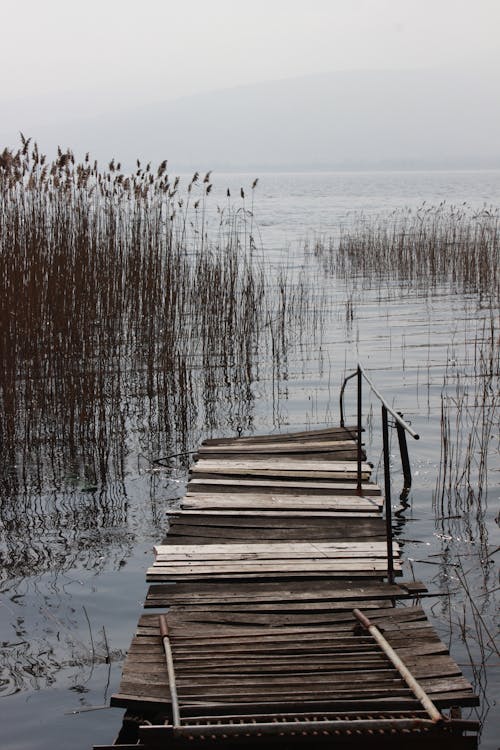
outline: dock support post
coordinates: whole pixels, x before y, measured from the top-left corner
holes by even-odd
[[[404,490],[410,490],[412,483],[411,469],[408,452],[406,436],[406,432],[404,428],[397,420],[395,423],[397,432],[404,479]],[[403,419],[403,413],[398,412],[399,416]]]
[[[357,371],[357,493],[360,497],[362,494],[362,371],[360,366],[358,364]]]
[[[390,467],[389,442],[388,431],[388,414],[386,406],[383,403],[382,410],[383,453],[384,469],[385,514],[386,526],[387,554],[387,576],[390,584],[394,584],[393,538],[392,540],[392,517]]]

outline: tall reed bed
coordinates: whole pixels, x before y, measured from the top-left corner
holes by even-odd
[[[338,241],[316,242],[315,253],[329,269],[348,279],[363,279],[364,283],[393,280],[419,290],[434,288],[440,284],[450,284],[459,291],[465,293],[479,293],[498,303],[500,299],[500,211],[490,207],[476,212],[465,205],[454,207],[442,203],[438,206],[428,206],[424,203],[420,208],[395,211],[387,217],[370,219],[360,216],[349,229],[343,230]]]
[[[252,427],[253,384],[259,376],[260,356],[273,354],[272,374],[279,372],[291,336],[294,341],[301,327],[317,328],[319,322],[306,285],[265,267],[256,243],[253,212],[248,209],[257,181],[244,193],[213,207],[211,174],[195,174],[186,183],[169,175],[166,160],[156,168],[138,163],[132,174],[125,174],[113,159],[104,170],[88,156],[78,164],[70,150],[60,150],[51,162],[30,140],[23,137],[20,149],[0,152],[0,520],[8,531],[31,527],[29,542],[38,550],[35,527],[42,516],[59,528],[73,509],[72,490],[90,491],[95,517],[119,518],[127,499],[121,484],[132,455],[182,454],[194,448],[201,434],[228,425],[237,433]],[[100,491],[115,481],[115,493]],[[33,502],[44,506],[33,513]]]

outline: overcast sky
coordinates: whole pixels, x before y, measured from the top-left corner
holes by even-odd
[[[95,155],[119,151],[123,161],[140,152],[156,158],[154,142],[184,162],[195,140],[210,163],[236,163],[249,157],[249,140],[256,140],[253,161],[264,158],[264,146],[274,149],[283,139],[270,131],[273,125],[291,133],[305,154],[312,153],[321,121],[329,133],[341,118],[347,134],[359,119],[370,125],[372,110],[358,111],[357,96],[368,107],[371,90],[362,87],[373,79],[366,71],[423,71],[424,92],[439,78],[434,69],[446,69],[456,76],[452,85],[458,105],[440,120],[445,133],[460,125],[466,134],[451,140],[454,155],[472,155],[479,149],[498,158],[497,135],[498,113],[494,106],[500,85],[500,0],[246,0],[0,0],[0,146],[17,146],[20,130],[37,139],[44,149],[52,150],[58,144],[69,145],[77,151],[88,147]],[[298,98],[305,100],[318,81],[300,83],[287,95],[275,88],[276,98],[287,97],[292,103],[292,116],[277,110],[272,119],[264,94],[242,124],[249,127],[243,155],[237,153],[237,134],[242,132],[237,117],[253,99],[251,90],[191,100],[175,101],[193,95],[322,73],[335,73],[341,71],[361,71],[350,97],[338,97],[339,110],[326,113],[320,103],[335,95],[335,91],[317,92],[317,101],[308,113],[295,104]],[[420,136],[429,130],[434,151],[443,152],[443,145],[434,135],[434,120],[418,129],[421,112],[446,107],[447,83],[442,96],[413,100],[406,78],[400,83],[408,101],[404,131],[411,145],[399,149],[424,159],[427,149],[414,147],[413,133]],[[351,144],[338,137],[332,142],[351,159],[370,143],[373,159],[398,155],[395,149],[383,149],[370,130]],[[317,150],[320,163],[339,161],[333,152]],[[226,107],[227,134],[223,134],[216,107]],[[163,116],[154,103],[167,108],[172,100],[176,103]],[[400,96],[389,90],[391,105],[397,106]],[[395,125],[391,109],[386,107],[387,125]],[[469,110],[474,110],[477,122],[465,122]],[[381,129],[392,139],[391,131],[382,122]],[[475,72],[466,84],[466,70]],[[231,138],[235,147],[230,158]],[[476,93],[484,98],[474,102]]]
[[[66,96],[71,107],[76,96],[101,107],[170,99],[203,91],[312,73],[352,69],[400,69],[442,66],[496,66],[500,71],[500,0],[253,0],[245,2],[234,0],[44,0],[1,0],[0,104],[18,99],[30,100],[39,107],[40,97],[57,98],[62,105]]]

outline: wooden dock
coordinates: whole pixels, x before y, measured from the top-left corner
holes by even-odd
[[[149,587],[142,616],[125,663],[119,690],[111,705],[127,708],[122,730],[114,748],[195,748],[217,743],[230,747],[390,747],[421,748],[425,742],[440,748],[476,748],[478,724],[459,719],[459,707],[478,705],[473,690],[430,625],[418,599],[426,590],[422,583],[387,581],[388,557],[383,493],[371,479],[371,465],[362,462],[362,495],[357,490],[357,428],[344,427],[289,434],[208,440],[199,448],[180,509],[170,515],[167,537],[155,548],[155,560],[147,572]],[[401,576],[400,547],[391,539],[395,576]],[[424,695],[432,709],[391,656],[391,648]],[[355,609],[369,617],[370,631],[359,622]],[[388,648],[377,641],[379,631]]]

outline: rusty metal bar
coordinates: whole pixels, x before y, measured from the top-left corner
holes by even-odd
[[[172,708],[173,727],[176,728],[180,726],[180,713],[179,709],[174,666],[170,642],[168,632],[168,623],[165,615],[160,615],[159,618],[160,633],[162,640],[166,661]]]
[[[167,725],[145,725],[140,727],[140,736],[145,741],[160,740],[170,738],[201,738],[261,736],[290,735],[318,732],[352,731],[359,730],[378,732],[383,731],[399,731],[404,732],[436,727],[436,721],[422,718],[410,718],[406,719],[397,719],[327,720],[282,722],[282,721],[256,723],[219,723],[195,725],[184,724],[178,727]],[[469,727],[460,727],[460,729],[476,729],[476,725]]]
[[[358,609],[354,609],[353,613],[356,618],[366,630],[370,633],[402,677],[407,685],[421,704],[428,714],[433,723],[441,722],[446,720],[414,677],[401,659],[393,649],[377,627]]]
[[[141,725],[140,730],[140,737],[146,741],[162,742],[168,739],[223,738],[235,737],[289,735],[345,731],[350,733],[359,729],[369,733],[391,731],[407,732],[434,728],[442,722],[446,721],[446,727],[461,733],[465,731],[477,732],[480,727],[479,721],[447,719],[440,715],[439,721],[419,717],[397,718],[305,720],[307,721],[277,721],[255,722],[250,716],[248,722],[223,723],[217,718],[217,723],[199,724],[184,724],[178,728],[168,724],[160,725]]]

